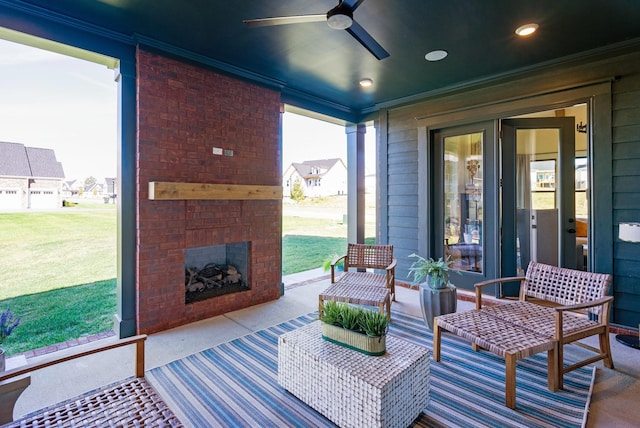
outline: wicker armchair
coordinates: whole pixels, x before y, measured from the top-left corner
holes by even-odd
[[[609,339],[609,318],[613,296],[608,296],[612,276],[607,274],[579,271],[530,261],[525,277],[502,278],[486,281],[476,284],[476,308],[508,323],[534,331],[536,334],[554,339],[558,345],[558,387],[563,388],[562,380],[563,374],[601,359],[607,368],[614,368]],[[519,301],[507,304],[487,307],[483,308],[481,290],[486,286],[493,284],[500,284],[521,280]],[[563,361],[563,347],[567,344],[575,344],[590,351],[596,355],[565,367]],[[599,349],[577,341],[595,335],[599,337]]]
[[[386,308],[388,318],[390,319],[390,300],[395,301],[395,269],[397,260],[393,258],[393,245],[385,245],[348,244],[347,253],[333,261],[331,267],[331,286],[319,295],[319,314],[323,313],[323,300],[331,300],[379,307],[381,313]],[[341,259],[344,263],[344,273],[337,278],[335,266]],[[385,273],[379,273],[374,270],[382,271]]]
[[[182,427],[182,424],[153,387],[145,378],[145,334],[128,338],[116,340],[106,339],[87,347],[83,347],[72,353],[53,354],[40,361],[0,373],[0,385],[11,387],[11,381],[15,379],[25,379],[27,387],[30,383],[30,374],[38,370],[79,358],[125,346],[135,345],[134,377],[103,387],[29,414],[16,421],[12,421],[15,401],[21,393],[23,388],[14,393],[10,390],[8,399],[0,399],[0,423],[5,428],[12,427],[82,427],[113,426],[132,427],[137,426]]]
[[[548,388],[552,391],[563,388],[563,374],[599,360],[608,368],[614,368],[609,341],[609,313],[613,296],[607,296],[611,280],[611,275],[567,269],[530,261],[525,277],[511,277],[489,280],[475,284],[477,309],[438,316],[434,320],[433,356],[436,362],[440,361],[440,344],[443,330],[449,331],[472,342],[474,350],[485,349],[505,359],[505,406],[514,409],[516,405],[516,361],[544,351],[548,353]],[[483,307],[481,291],[483,287],[521,280],[520,301]],[[595,356],[564,366],[563,348],[567,344],[575,344],[592,351]],[[595,335],[599,337],[599,349],[577,341]]]

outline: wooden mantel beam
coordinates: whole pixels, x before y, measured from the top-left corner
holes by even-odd
[[[176,182],[149,182],[149,199],[152,200],[277,200],[282,199],[282,186],[247,185],[219,184],[201,183]]]

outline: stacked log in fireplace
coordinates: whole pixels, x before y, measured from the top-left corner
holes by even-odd
[[[190,267],[185,267],[185,299],[186,303],[190,303],[206,299],[224,294],[247,290],[247,285],[235,266],[227,264],[221,265],[213,263],[209,263],[201,269]]]

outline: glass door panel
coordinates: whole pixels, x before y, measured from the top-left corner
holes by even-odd
[[[454,269],[475,272],[483,272],[483,264],[482,220],[483,214],[483,164],[482,160],[483,136],[481,132],[444,138],[444,204],[443,208],[444,216],[444,254],[452,260]]]
[[[539,262],[559,266],[558,237],[558,205],[556,187],[558,148],[560,134],[558,129],[516,129],[516,169],[517,239],[517,275],[523,275],[532,259]]]
[[[496,143],[495,139],[497,122],[492,121],[477,124],[432,131],[432,183],[433,205],[430,216],[432,220],[433,234],[429,244],[430,252],[428,256],[448,258],[453,262],[453,267],[459,274],[451,274],[449,280],[458,287],[473,290],[475,283],[491,278],[495,278],[499,261],[498,234],[499,230],[498,207],[498,193]]]
[[[503,121],[502,168],[503,185],[502,192],[502,276],[519,276],[524,274],[530,261],[572,268],[576,268],[575,210],[575,122],[573,117],[512,119]],[[517,286],[505,286],[505,295],[517,295]]]

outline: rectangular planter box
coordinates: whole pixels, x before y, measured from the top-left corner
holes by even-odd
[[[386,336],[378,337],[373,337],[337,326],[322,322],[322,338],[328,341],[371,356],[380,356],[385,354],[386,350]]]

